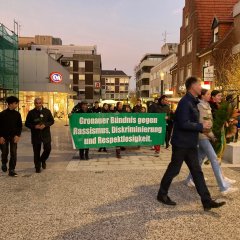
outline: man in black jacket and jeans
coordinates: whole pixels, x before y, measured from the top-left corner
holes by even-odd
[[[9,149],[9,145],[10,147],[10,151],[9,172],[9,176],[13,177],[17,177],[18,176],[15,170],[17,159],[17,144],[19,141],[21,135],[22,129],[22,121],[20,113],[16,110],[18,106],[19,101],[17,97],[13,96],[11,96],[6,99],[7,105],[8,103],[8,108],[0,113],[0,143],[2,154],[2,170],[3,172],[7,172],[7,168]]]
[[[54,119],[51,112],[47,109],[43,107],[42,99],[40,98],[36,98],[34,102],[35,106],[35,108],[29,112],[26,119],[25,126],[31,129],[31,138],[33,147],[34,157],[34,162],[36,170],[36,174],[41,172],[41,167],[46,170],[46,161],[48,158],[51,152],[51,137],[50,128],[54,123]],[[43,143],[43,152],[41,155],[41,147]]]
[[[201,92],[201,84],[199,80],[195,77],[191,77],[186,80],[186,84],[187,93],[181,100],[178,105],[175,115],[174,122],[174,126],[172,138],[171,142],[173,147],[172,152],[172,158],[170,163],[163,177],[161,182],[160,187],[157,198],[159,201],[167,205],[177,205],[168,196],[168,191],[171,184],[173,180],[179,173],[183,163],[185,161],[193,177],[194,182],[198,193],[200,195],[203,206],[206,211],[212,208],[216,208],[220,207],[226,203],[224,202],[217,202],[213,201],[211,197],[205,182],[203,173],[200,165],[198,159],[198,143],[199,133],[208,130],[211,126],[207,120],[204,124],[199,123],[199,112],[197,106],[199,102],[197,98]]]

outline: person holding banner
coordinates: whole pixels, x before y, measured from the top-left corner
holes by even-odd
[[[104,103],[102,109],[102,113],[109,113],[109,105],[106,103]],[[99,148],[98,152],[101,152],[103,149],[103,152],[107,152],[107,151],[106,147],[102,147],[104,148]]]
[[[123,113],[124,111],[123,110],[123,106],[122,102],[117,102],[116,107],[116,113]],[[122,149],[123,151],[127,148],[123,147],[118,147],[120,146],[116,147],[116,157],[120,159],[121,157],[121,151]]]
[[[141,101],[141,99],[137,99],[137,104],[133,107],[133,111],[131,112],[136,113],[140,113],[141,111],[142,106]]]
[[[79,156],[80,160],[89,160],[89,148],[85,148],[83,149],[79,149]],[[77,112],[75,113],[92,113],[92,110],[88,108],[88,103],[83,101],[81,104],[81,109]]]
[[[92,113],[101,113],[102,111],[101,107],[99,106],[99,102],[97,101],[96,100],[92,109]]]
[[[162,113],[159,103],[159,99],[157,100],[158,102],[156,102],[156,98],[154,102],[149,108],[149,113]],[[154,148],[156,156],[159,156],[161,147],[160,145],[155,145]]]
[[[173,180],[180,172],[183,162],[185,161],[191,173],[197,191],[201,198],[202,204],[205,211],[209,211],[213,208],[218,208],[227,203],[225,201],[217,202],[212,199],[206,184],[202,170],[198,160],[198,153],[199,133],[204,132],[208,132],[211,128],[211,123],[208,121],[199,122],[199,113],[197,105],[198,105],[199,101],[197,97],[201,94],[201,81],[195,77],[189,77],[185,84],[187,92],[185,96],[180,100],[175,114],[173,131],[171,143],[172,143],[172,156],[171,161],[161,181],[159,191],[157,197],[158,201],[166,205],[176,205],[176,202],[172,201],[168,195],[169,188]]]

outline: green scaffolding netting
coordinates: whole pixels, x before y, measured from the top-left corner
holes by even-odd
[[[11,31],[2,24],[0,22],[0,104],[3,104],[7,96],[13,95],[18,96],[19,87],[18,72],[18,36],[12,31]]]

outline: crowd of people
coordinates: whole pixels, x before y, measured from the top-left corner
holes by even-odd
[[[223,201],[214,201],[209,193],[201,167],[206,156],[210,162],[221,193],[225,195],[232,193],[237,192],[238,188],[232,186],[237,182],[225,176],[220,165],[222,155],[222,151],[227,138],[232,137],[237,131],[237,125],[239,114],[235,114],[239,111],[233,104],[233,98],[228,96],[225,102],[221,92],[217,90],[210,91],[202,88],[200,80],[192,76],[186,80],[186,84],[187,93],[180,101],[176,110],[174,118],[174,124],[171,142],[172,146],[172,157],[167,169],[161,181],[157,199],[161,203],[174,206],[176,202],[172,201],[168,194],[170,186],[173,180],[179,173],[183,163],[186,163],[190,171],[186,181],[189,186],[194,186],[200,196],[204,210],[207,211],[213,208],[219,208],[227,203]],[[236,130],[231,132],[232,128]],[[229,134],[229,126],[231,130]]]
[[[158,114],[165,113],[166,115],[166,123],[167,121],[166,130],[166,138],[165,136],[166,148],[168,149],[170,145],[170,141],[173,125],[173,111],[171,111],[169,103],[166,95],[164,95],[159,98],[155,98],[154,102],[150,104],[148,108],[142,105],[141,99],[137,99],[136,105],[132,109],[129,104],[124,105],[122,102],[117,102],[116,105],[104,103],[102,107],[100,107],[100,103],[97,101],[95,102],[93,107],[89,107],[87,102],[84,101],[80,102],[73,108],[72,113],[148,113],[154,113]],[[89,149],[79,149],[79,154],[80,160],[89,160]],[[121,151],[125,151],[125,147],[116,147],[116,157],[121,159]],[[155,154],[159,156],[160,150],[160,145],[156,145],[151,149],[155,150]],[[107,152],[106,146],[97,150],[100,152],[102,151]]]
[[[161,181],[157,199],[160,202],[167,205],[176,205],[176,202],[172,201],[168,195],[169,188],[173,180],[180,172],[183,162],[187,163],[190,173],[186,178],[186,182],[189,187],[195,187],[201,198],[204,210],[208,211],[212,208],[218,208],[226,204],[224,201],[214,201],[209,193],[201,166],[206,158],[211,164],[220,192],[224,195],[230,194],[238,191],[238,188],[234,187],[236,180],[226,177],[221,167],[221,161],[225,148],[227,142],[236,141],[238,137],[238,131],[240,119],[240,113],[235,104],[233,95],[228,95],[224,101],[223,95],[220,91],[216,90],[211,91],[206,89],[202,89],[199,79],[191,77],[186,80],[186,84],[187,93],[180,101],[175,112],[171,111],[167,96],[164,95],[156,99],[148,108],[143,106],[140,98],[132,109],[129,104],[125,105],[121,102],[117,102],[116,106],[104,103],[102,108],[97,100],[93,107],[89,107],[87,102],[83,101],[79,103],[73,108],[72,113],[143,113],[166,114],[166,148],[169,148],[171,138],[172,152],[171,161]],[[17,97],[11,96],[6,99],[8,108],[0,113],[0,145],[2,153],[2,172],[8,172],[11,177],[17,177],[15,170],[17,159],[17,145],[20,139],[22,130],[22,121],[20,113],[17,110],[19,101]],[[40,173],[42,169],[46,169],[46,162],[51,152],[51,137],[50,128],[54,123],[54,119],[50,111],[43,107],[42,98],[36,98],[34,102],[35,108],[29,112],[26,119],[25,126],[31,130],[31,135],[34,161],[36,173]],[[79,149],[79,154],[80,160],[89,160],[89,149]],[[118,146],[116,149],[116,157],[121,159],[121,151],[125,150],[125,146]],[[160,151],[159,145],[153,147],[157,155]],[[106,146],[97,150],[107,152]],[[10,151],[10,158],[8,166],[8,157]],[[43,153],[40,152],[43,145]]]

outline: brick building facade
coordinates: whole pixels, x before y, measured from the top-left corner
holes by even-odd
[[[211,50],[213,46],[218,45],[219,48],[223,46],[223,42],[226,42],[225,38],[228,38],[228,43],[232,37],[233,39],[232,33],[234,24],[233,11],[235,4],[239,2],[238,0],[186,0],[184,9],[183,10],[183,15],[182,26],[180,30],[180,41],[178,55],[178,62],[176,67],[172,71],[173,79],[177,79],[177,83],[172,83],[175,87],[174,91],[175,95],[180,95],[185,91],[184,84],[186,77],[193,75],[202,78],[204,70],[208,77],[214,77],[214,67],[210,68],[213,64],[212,54]],[[231,43],[233,46],[236,42],[236,36],[235,38]]]

